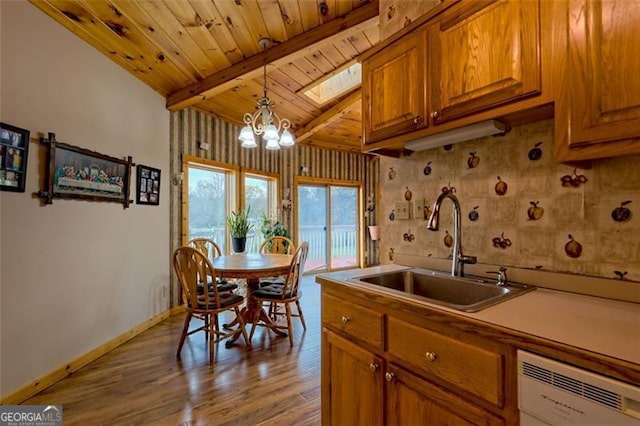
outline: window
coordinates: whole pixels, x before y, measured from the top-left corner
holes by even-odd
[[[209,161],[186,160],[183,169],[185,173],[183,191],[184,208],[182,217],[187,218],[186,230],[183,226],[183,244],[196,237],[207,237],[215,241],[221,248],[223,252],[227,253],[230,246],[228,234],[226,230],[226,218],[236,205],[236,170],[231,166]]]
[[[264,239],[261,231],[262,217],[263,213],[269,218],[275,218],[277,214],[277,204],[278,196],[277,189],[278,181],[276,175],[255,171],[242,171],[242,204],[244,208],[250,207],[249,217],[254,226],[253,230],[248,237],[247,244],[247,252],[258,252],[261,245]]]
[[[321,79],[311,87],[301,89],[303,93],[319,105],[323,105],[360,85],[362,80],[361,75],[361,64],[356,62],[343,69],[339,72],[330,76],[331,77]]]

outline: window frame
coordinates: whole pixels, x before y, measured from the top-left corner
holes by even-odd
[[[187,245],[190,239],[189,214],[189,170],[191,167],[199,169],[225,173],[225,218],[229,215],[231,211],[235,211],[238,204],[239,206],[239,184],[240,168],[235,165],[202,158],[198,157],[185,155],[182,160],[182,171],[181,175],[182,183],[181,193],[182,197],[181,226],[181,237],[182,245]],[[231,241],[225,220],[225,238],[224,242],[225,254],[230,254]]]
[[[279,174],[267,172],[261,170],[249,168],[240,168],[239,180],[240,184],[239,198],[238,201],[241,209],[246,209],[246,190],[245,179],[248,177],[258,179],[266,180],[268,184],[268,189],[271,193],[268,197],[268,208],[267,217],[274,218],[278,218],[281,209],[279,204],[280,196],[280,183]],[[261,235],[260,225],[258,222],[256,230],[254,229],[256,236]]]

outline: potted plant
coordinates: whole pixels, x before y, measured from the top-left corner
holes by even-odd
[[[232,248],[235,253],[240,253],[244,252],[246,245],[247,233],[253,228],[253,224],[249,223],[249,219],[250,205],[248,208],[237,213],[232,211],[230,215],[227,218],[227,224],[228,230],[232,238]]]
[[[288,231],[281,222],[276,219],[271,219],[267,217],[263,210],[261,213],[262,224],[261,222],[261,231],[265,240],[271,237],[278,236],[282,236],[287,238],[291,238]]]

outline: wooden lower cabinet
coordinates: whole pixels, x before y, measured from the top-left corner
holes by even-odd
[[[505,421],[491,413],[465,401],[456,395],[430,383],[391,363],[386,369],[385,375],[386,385],[386,424],[394,426],[417,425],[503,425]]]
[[[516,368],[504,348],[478,336],[440,324],[433,329],[419,326],[424,320],[417,317],[396,318],[396,312],[386,307],[385,299],[377,299],[382,305],[378,308],[323,291],[322,380],[322,422],[324,426],[363,425],[492,425],[517,424],[513,401],[505,398],[505,389],[514,389],[514,378],[507,378],[506,368]]]
[[[323,333],[322,386],[322,422],[323,426],[364,425],[374,426],[383,424],[383,360],[358,346],[332,332],[325,329]]]

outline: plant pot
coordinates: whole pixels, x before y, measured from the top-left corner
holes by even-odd
[[[245,237],[232,237],[232,248],[234,253],[242,253],[245,251],[247,238]]]
[[[370,226],[368,227],[370,235],[372,241],[378,241],[380,237],[380,226]]]

